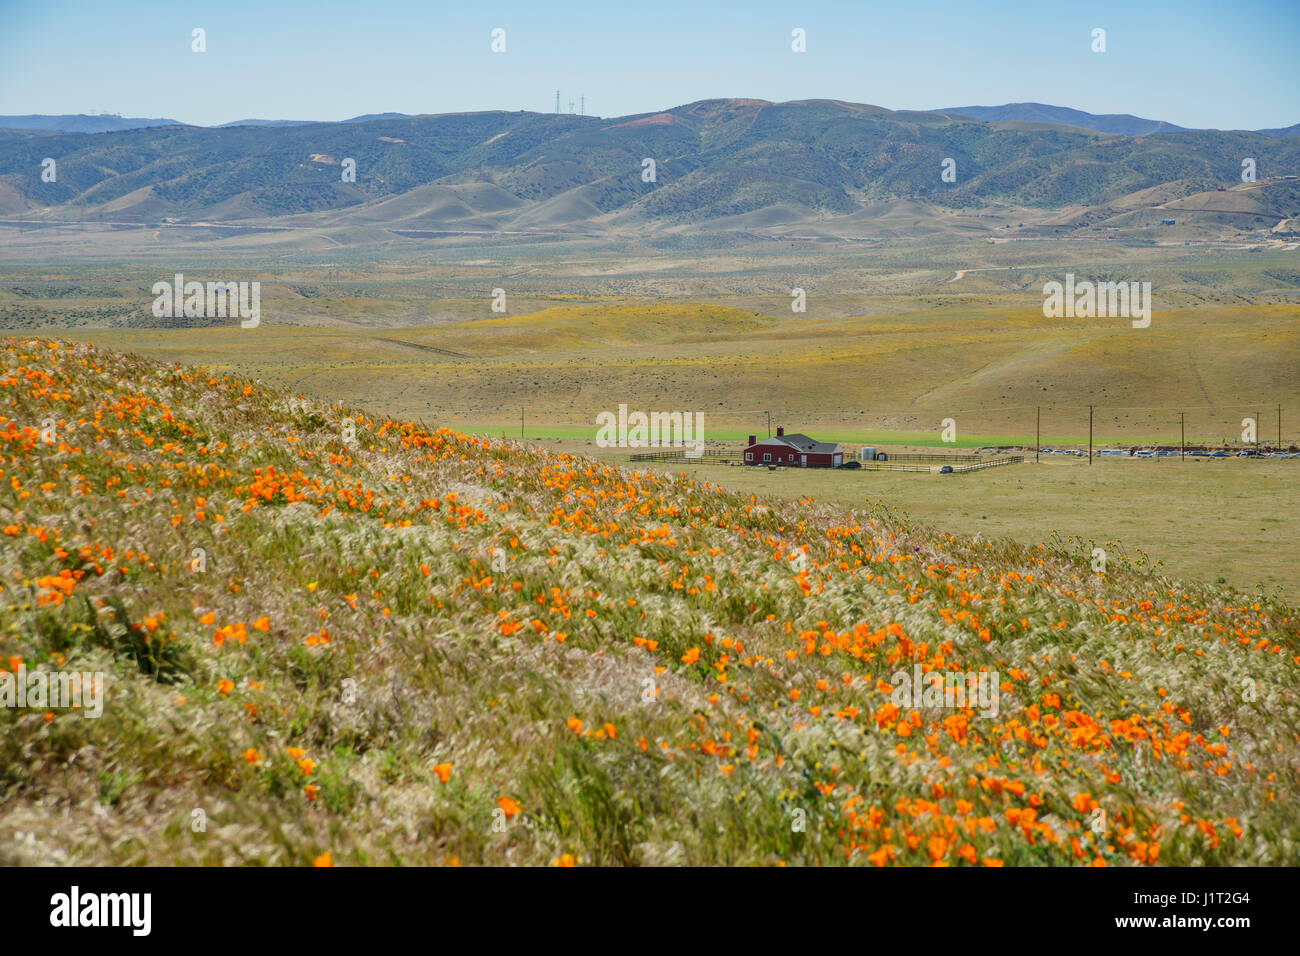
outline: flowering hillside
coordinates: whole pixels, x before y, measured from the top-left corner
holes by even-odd
[[[0,706],[0,863],[191,864],[696,864],[1025,865],[1300,864],[1297,772],[1299,646],[1296,610],[1213,588],[1171,583],[1112,553],[1104,575],[1092,571],[1089,551],[963,540],[917,527],[899,515],[757,499],[719,490],[702,476],[664,476],[316,405],[243,380],[63,343],[25,339],[0,343],[0,663],[9,679],[45,670],[102,675],[102,709]]]

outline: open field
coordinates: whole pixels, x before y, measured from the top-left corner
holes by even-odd
[[[725,491],[706,478],[624,470],[561,452],[490,442],[279,394],[243,378],[29,338],[0,344],[5,482],[0,483],[0,679],[51,667],[87,674],[96,700],[82,711],[39,699],[0,708],[0,864],[407,864],[1294,865],[1300,861],[1294,747],[1300,727],[1300,632],[1295,604],[1210,584],[1169,581],[1134,554],[1114,553],[1101,575],[1078,546],[1026,546],[930,530],[896,513]]]
[[[1096,441],[1178,439],[1179,409],[1186,409],[1189,441],[1238,438],[1243,416],[1257,417],[1264,437],[1276,434],[1276,404],[1283,404],[1283,440],[1300,438],[1300,311],[1289,305],[1241,305],[1159,312],[1148,329],[1132,329],[1124,319],[1045,320],[1038,308],[1024,304],[917,307],[858,318],[777,317],[728,307],[687,303],[587,304],[551,307],[531,315],[383,329],[312,328],[265,323],[255,330],[235,328],[72,330],[75,337],[159,358],[239,371],[321,399],[365,399],[397,414],[455,427],[518,431],[521,409],[535,436],[564,436],[563,426],[582,427],[622,401],[635,408],[704,412],[707,427],[744,435],[766,425],[765,411],[792,429],[869,439],[887,429],[915,441],[929,429],[936,440],[944,418],[955,419],[959,443],[981,444],[991,437],[1033,441],[1036,406],[1044,406],[1042,433],[1063,440],[1087,440],[1087,404],[1100,406],[1095,423]]]
[[[867,242],[763,239],[747,232],[681,233],[659,238],[594,239],[571,235],[394,240],[320,249],[310,247],[311,234],[288,232],[281,247],[207,235],[198,229],[121,229],[95,224],[28,230],[0,221],[0,314],[7,325],[65,327],[159,324],[148,315],[151,284],[179,272],[196,279],[236,278],[263,282],[264,314],[271,323],[359,328],[426,324],[488,317],[492,288],[507,290],[506,316],[519,316],[553,305],[582,301],[683,302],[723,305],[776,316],[790,316],[791,288],[806,289],[808,319],[840,318],[948,304],[986,306],[1009,301],[1041,301],[1043,283],[1066,275],[1151,281],[1158,310],[1241,304],[1296,304],[1300,299],[1300,243],[1267,238],[1197,242],[1051,237],[991,241],[983,238],[896,238]]]
[[[957,475],[789,469],[770,473],[766,468],[684,465],[685,473],[741,492],[782,497],[794,512],[804,500],[861,508],[878,502],[901,511],[931,527],[985,540],[1006,538],[1030,544],[1059,539],[1077,539],[1108,551],[1143,552],[1166,573],[1185,579],[1220,581],[1244,590],[1283,594],[1290,602],[1300,600],[1300,460],[1257,460],[1095,459],[1094,464],[1055,457],[1035,463],[1031,454],[1024,464]],[[626,463],[627,453],[562,443],[563,447]],[[683,466],[637,463],[628,467],[682,472]]]
[[[1237,441],[1245,417],[1257,419],[1262,440],[1276,441],[1280,403],[1283,444],[1300,441],[1300,310],[1289,305],[1243,303],[1157,312],[1149,329],[1132,329],[1122,320],[1048,321],[1020,296],[958,302],[899,297],[874,299],[868,315],[818,318],[708,303],[582,300],[525,314],[390,327],[282,325],[268,317],[260,327],[73,329],[69,336],[155,358],[248,375],[321,401],[365,404],[398,416],[485,436],[519,438],[538,439],[560,439],[567,450],[622,460],[594,446],[596,414],[626,403],[630,408],[703,412],[708,440],[734,447],[749,433],[766,434],[768,421],[854,448],[858,443],[939,445],[942,420],[955,420],[958,447],[1032,443],[1040,404],[1043,443],[1087,447],[1087,404],[1096,404],[1094,444],[1177,443],[1183,408],[1188,442]],[[1300,462],[1101,461],[1090,469],[1063,459],[947,479],[883,473],[756,473],[726,468],[717,480],[730,487],[855,506],[877,498],[938,529],[1040,543],[1056,532],[1143,550],[1180,575],[1297,596]]]

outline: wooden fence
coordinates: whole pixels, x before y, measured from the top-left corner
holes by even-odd
[[[946,464],[972,463],[978,459],[979,455],[944,453],[888,453],[888,461],[911,462],[920,462]]]
[[[648,452],[637,452],[630,456],[630,461],[663,461],[700,462],[713,464],[722,463],[742,463],[742,451],[712,450],[707,450],[698,455],[690,455],[683,449],[671,449],[667,450]]]
[[[1025,455],[1012,455],[987,459],[961,464],[952,465],[954,472],[964,472],[1025,462]]]

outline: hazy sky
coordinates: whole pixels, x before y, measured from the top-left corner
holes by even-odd
[[[371,112],[428,113],[493,109],[552,111],[557,87],[565,103],[585,93],[587,113],[608,116],[653,111],[705,98],[739,96],[775,100],[833,98],[907,110],[1034,101],[1102,113],[1129,113],[1192,127],[1267,128],[1300,123],[1300,0],[1101,0],[1097,2],[934,0],[651,2],[508,2],[200,0],[0,0],[0,114],[110,112],[211,125],[245,118],[334,120]],[[191,52],[191,30],[206,30],[207,53]],[[791,30],[806,30],[807,53],[791,52]],[[491,31],[506,30],[506,53],[491,53]],[[1092,53],[1092,30],[1106,29],[1106,53]]]

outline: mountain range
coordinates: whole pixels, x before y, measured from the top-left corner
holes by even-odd
[[[1036,103],[1016,103],[992,106],[943,107],[929,112],[959,114],[987,122],[1033,122],[1075,126],[1096,131],[1134,136],[1152,133],[1185,131],[1189,128],[1157,120],[1146,119],[1128,114],[1094,114],[1070,108]],[[125,118],[115,114],[31,115],[0,115],[0,129],[33,130],[91,133],[160,126],[190,125],[177,120],[164,118]],[[216,125],[212,127],[309,125],[317,121],[294,120],[270,120],[249,118]],[[412,114],[387,112],[361,115],[336,122],[354,123],[385,119],[409,118]],[[1300,122],[1290,127],[1255,131],[1274,137],[1300,136]]]
[[[1243,159],[1251,159],[1270,199],[1215,198],[1210,211],[1253,227],[1300,214],[1299,186],[1283,177],[1300,174],[1300,137],[1280,132],[1157,129],[1135,116],[1092,117],[1114,127],[1102,132],[1067,123],[1076,113],[1027,103],[972,117],[981,107],[918,113],[824,99],[779,103],[747,99],[703,100],[657,113],[611,118],[518,111],[358,117],[346,122],[205,127],[162,125],[99,134],[0,130],[0,215],[61,221],[158,222],[277,222],[292,226],[484,231],[674,227],[711,221],[725,228],[762,228],[780,224],[927,215],[927,210],[1146,208],[1242,186]],[[56,180],[42,180],[42,162],[56,160]],[[355,162],[355,181],[349,180],[347,159]]]

